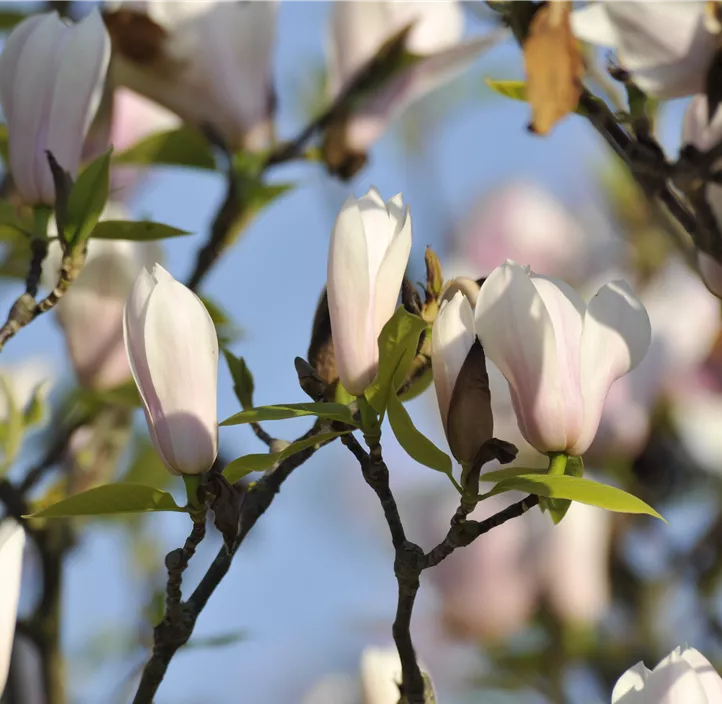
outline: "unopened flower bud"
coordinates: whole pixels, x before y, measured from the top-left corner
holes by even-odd
[[[217,409],[218,340],[213,322],[206,308],[197,296],[156,263],[151,275],[143,269],[126,304],[124,320],[124,338],[133,376],[144,404],[150,435],[157,452],[169,471],[174,474],[198,474],[209,470],[218,454]]]
[[[4,518],[0,524],[0,698],[2,696],[7,680],[13,643],[20,589],[22,565],[22,558],[25,541],[25,533],[22,527],[12,518]]]

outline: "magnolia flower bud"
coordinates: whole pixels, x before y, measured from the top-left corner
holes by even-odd
[[[489,386],[484,353],[476,338],[474,327],[474,314],[468,299],[459,290],[451,301],[443,303],[433,326],[432,337],[432,367],[437,399],[446,435],[452,454],[462,464],[471,463],[481,447],[493,435],[493,419],[491,411]]]
[[[272,134],[273,91],[271,85],[271,62],[275,32],[277,3],[268,1],[243,3],[229,2],[153,2],[118,4],[117,9],[106,16],[115,49],[113,71],[118,82],[167,107],[187,122],[200,127],[210,126],[223,138],[231,149],[245,148],[255,150],[265,147]]]
[[[372,187],[366,195],[357,200],[351,197],[345,202],[338,216],[331,237],[328,263],[327,294],[336,362],[340,380],[349,393],[361,395],[377,374],[378,359],[378,335],[395,311],[401,285],[411,248],[411,218],[408,208],[404,209],[400,193],[385,203],[377,190]]]
[[[0,524],[0,679],[0,696],[1,698],[7,681],[17,615],[17,608],[20,590],[23,550],[25,542],[25,533],[21,526],[11,518],[4,518]]]
[[[717,44],[717,39],[705,21],[704,2],[652,2],[636,0],[623,2],[599,2],[591,3],[571,14],[572,28],[577,38],[617,50],[622,67],[631,74],[633,80],[642,91],[655,98],[670,99],[703,92],[707,75]]]
[[[580,455],[589,447],[597,431],[604,402],[612,383],[635,367],[644,357],[650,345],[651,328],[648,316],[643,306],[623,281],[612,282],[602,287],[587,306],[567,283],[531,273],[529,269],[508,260],[488,277],[481,289],[475,309],[476,331],[489,359],[498,367],[508,382],[520,430],[528,442],[542,453],[559,452]]]
[[[96,8],[78,24],[67,24],[54,13],[34,15],[21,22],[8,37],[0,57],[0,101],[8,125],[10,169],[18,191],[28,204],[55,204],[55,187],[46,152],[50,151],[61,167],[74,178],[79,166],[83,142],[100,100],[110,55],[110,41],[99,12]]]
[[[651,671],[641,662],[626,671],[617,682],[612,693],[612,704],[626,704],[630,702],[638,704],[710,704],[722,701],[722,680],[710,663],[700,652],[693,648],[676,648]]]
[[[124,338],[132,373],[144,404],[149,431],[155,448],[168,470],[174,474],[198,474],[209,470],[217,455],[217,400],[218,341],[215,328],[210,316],[199,298],[156,263],[150,275],[144,268],[137,280],[126,305],[124,317]]]

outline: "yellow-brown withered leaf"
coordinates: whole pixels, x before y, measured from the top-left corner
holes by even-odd
[[[532,108],[532,130],[543,136],[563,117],[576,109],[581,94],[584,66],[578,43],[571,30],[570,22],[571,2],[564,0],[554,0],[539,9],[532,20],[527,38],[524,44],[525,71],[527,77],[526,96]]]

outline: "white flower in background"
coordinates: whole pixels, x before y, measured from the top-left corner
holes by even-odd
[[[718,44],[718,37],[709,29],[705,19],[705,1],[689,0],[667,2],[628,0],[624,2],[594,2],[573,12],[571,18],[573,33],[582,40],[617,50],[619,62],[642,91],[653,97],[663,99],[676,98],[704,92],[705,80]]]
[[[395,647],[382,648],[376,647],[368,647],[362,652],[360,668],[364,700],[364,704],[396,704],[400,697],[399,686],[402,680],[401,664],[398,653]]]
[[[360,395],[376,376],[379,356],[378,339],[380,332],[396,310],[401,285],[411,249],[412,235],[411,218],[408,207],[404,208],[400,193],[385,203],[377,189],[371,188],[368,193],[359,199],[351,197],[344,203],[335,223],[331,238],[328,260],[327,281],[328,302],[335,356],[340,381],[350,394]]]
[[[337,97],[376,55],[385,43],[412,23],[405,47],[410,53],[425,58],[404,70],[362,101],[352,114],[346,127],[346,143],[353,151],[364,152],[384,133],[390,121],[414,101],[467,68],[482,53],[507,35],[506,31],[462,42],[463,28],[463,11],[459,3],[451,1],[411,2],[396,2],[388,0],[351,1],[334,3],[332,10],[328,65],[328,75],[331,98]]]
[[[615,686],[612,695],[612,704],[717,704],[722,701],[722,679],[709,662],[700,652],[693,648],[676,648],[651,671],[641,662],[631,668],[622,675]]]
[[[55,308],[58,323],[62,326],[69,355],[80,384],[86,388],[107,389],[115,387],[129,380],[131,376],[123,340],[123,312],[125,303],[141,270],[152,267],[162,256],[162,251],[157,242],[138,242],[119,240],[103,240],[89,239],[86,261],[77,279]],[[55,285],[62,258],[59,242],[53,240],[43,267],[43,283],[51,288]],[[110,202],[102,214],[101,220],[125,220],[129,216],[124,207]],[[50,234],[58,232],[52,221],[49,228]]]
[[[114,43],[113,75],[118,82],[172,110],[185,121],[200,127],[211,125],[226,141],[232,149],[244,148],[255,150],[265,147],[272,136],[273,91],[271,80],[271,62],[275,39],[277,2],[216,2],[203,0],[194,2],[140,2],[116,4],[106,20]],[[155,42],[147,47],[147,55],[139,55],[137,38],[125,34],[123,14],[145,15],[155,29]]]
[[[610,558],[612,523],[612,516],[610,512],[573,501],[562,523],[550,530],[543,548],[542,569],[544,587],[551,607],[560,618],[569,623],[593,625],[601,620],[609,606],[611,595]]]
[[[475,309],[476,332],[488,358],[493,361],[508,381],[520,429],[526,440],[540,452],[567,452],[573,455],[582,455],[592,442],[598,427],[605,399],[612,383],[635,367],[644,357],[649,347],[651,336],[649,318],[643,306],[623,281],[612,282],[602,287],[588,304],[565,282],[538,275],[510,260],[490,274],[481,288]]]
[[[124,319],[124,338],[131,369],[145,408],[149,432],[155,448],[167,469],[173,474],[200,474],[210,469],[216,458],[218,450],[217,405],[218,341],[215,326],[202,301],[188,288],[176,280],[157,263],[150,274],[143,268],[126,303]]]
[[[28,204],[55,204],[55,189],[46,151],[50,151],[63,169],[75,177],[79,166],[84,139],[100,101],[110,56],[110,41],[98,10],[94,9],[78,24],[67,24],[55,13],[38,14],[27,18],[15,27],[6,41],[0,59],[0,98],[9,133],[9,165],[16,188]]]
[[[1,698],[7,681],[17,615],[17,609],[20,591],[23,549],[25,542],[25,531],[14,519],[6,518],[0,522],[0,696]]]

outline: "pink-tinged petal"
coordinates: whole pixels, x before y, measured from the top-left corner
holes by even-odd
[[[648,315],[643,305],[624,281],[616,281],[603,286],[590,302],[585,315],[581,339],[581,380],[584,403],[584,421],[582,431],[575,445],[569,450],[571,454],[580,455],[586,451],[596,434],[606,396],[612,383],[635,367],[645,357],[651,341],[651,327]]]
[[[475,309],[476,332],[488,358],[497,366],[512,387],[519,426],[527,441],[541,452],[560,451],[567,448],[564,408],[559,369],[556,338],[552,320],[539,293],[529,277],[528,270],[510,260],[491,273],[481,288]]]
[[[193,474],[208,471],[217,456],[217,389],[218,345],[215,327],[205,307],[195,294],[176,280],[158,279],[158,273],[153,271],[157,282],[148,301],[144,330],[144,340],[149,376],[160,405],[157,414],[151,409],[154,429],[165,456],[172,461],[174,468],[182,473]]]
[[[0,524],[0,697],[2,696],[7,680],[14,637],[21,580],[23,550],[25,543],[25,533],[22,527],[12,518],[4,518]]]
[[[372,188],[368,193],[357,200],[357,205],[361,215],[366,243],[367,257],[369,272],[369,280],[374,281],[378,274],[381,264],[394,235],[396,224],[390,217],[385,203],[376,189]]]
[[[474,317],[471,305],[463,293],[457,292],[451,300],[443,303],[433,326],[432,337],[432,370],[438,404],[445,432],[447,429],[448,412],[457,378],[475,340]]]
[[[336,361],[342,385],[352,394],[360,394],[373,379],[378,353],[376,339],[373,334],[373,317],[366,239],[363,220],[355,199],[351,196],[344,204],[337,218],[331,238],[328,263],[327,286],[329,309]]]
[[[412,243],[412,227],[410,214],[407,209],[406,217],[400,232],[393,239],[385,252],[375,280],[373,313],[375,340],[377,338],[384,326],[393,315],[397,305],[402,282],[410,254]]]
[[[67,38],[66,28],[56,14],[44,14],[28,36],[17,60],[12,89],[12,96],[9,100],[13,122],[8,124],[10,166],[17,189],[27,202],[52,204],[54,200],[54,189],[50,189],[41,175],[49,168],[45,152],[49,127],[49,119],[52,102],[53,87],[58,68],[56,58],[61,47]]]
[[[618,35],[616,27],[609,17],[604,2],[592,2],[572,12],[570,21],[574,35],[583,41],[609,48],[615,48],[618,43]]]
[[[624,673],[616,683],[612,693],[612,704],[645,704],[649,701],[643,693],[644,687],[651,673],[646,667],[643,662],[639,662]]]
[[[100,102],[110,57],[110,40],[97,7],[79,23],[65,29],[66,39],[57,56],[58,72],[55,81],[48,130],[47,147],[53,154],[62,168],[74,177],[77,173],[85,136]],[[47,166],[43,174],[53,188],[51,171]]]
[[[483,37],[472,39],[462,44],[420,60],[372,94],[348,120],[346,137],[349,148],[364,152],[383,134],[390,122],[403,112],[407,106],[467,69],[481,54],[507,37],[507,29]]]

